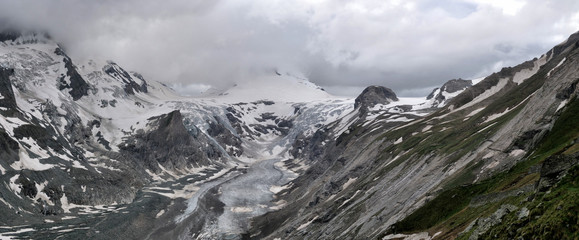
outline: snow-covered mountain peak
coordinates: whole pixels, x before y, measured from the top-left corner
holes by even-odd
[[[337,98],[326,92],[319,86],[311,82],[307,78],[291,73],[284,73],[276,70],[272,73],[265,74],[254,77],[249,80],[240,82],[225,90],[211,89],[204,95],[204,98],[213,98],[223,102],[252,102],[262,100],[272,100],[280,102],[309,102],[319,100],[324,100]]]

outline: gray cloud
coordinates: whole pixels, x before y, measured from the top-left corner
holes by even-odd
[[[0,0],[0,15],[5,23],[29,28],[46,29],[52,36],[63,44],[74,58],[84,60],[91,58],[112,59],[126,68],[143,73],[148,78],[175,85],[188,94],[210,86],[224,87],[240,81],[250,81],[253,76],[275,68],[302,73],[331,92],[338,94],[355,95],[364,87],[371,84],[386,85],[403,95],[424,95],[430,89],[452,78],[471,78],[484,76],[505,66],[509,66],[538,56],[579,29],[579,2],[572,0],[545,1],[541,0],[509,0],[499,1],[477,0],[442,0],[393,1],[371,0],[347,1],[312,1],[250,0],[228,1],[177,0],[159,1],[150,0],[100,1],[65,0]]]

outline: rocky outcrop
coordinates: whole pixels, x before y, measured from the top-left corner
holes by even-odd
[[[141,75],[137,73],[133,73],[133,76],[115,63],[109,60],[108,65],[103,67],[103,72],[104,72],[113,78],[123,83],[124,85],[124,89],[125,93],[133,95],[137,92],[141,92],[146,93],[148,92],[146,81],[144,79]],[[137,83],[133,77],[137,78],[141,83]]]
[[[14,75],[14,70],[0,67],[0,111],[16,111],[17,105],[12,87],[10,76]]]
[[[56,54],[63,57],[63,61],[67,70],[66,76],[63,75],[59,80],[59,90],[70,89],[69,93],[73,98],[74,101],[78,100],[82,97],[88,95],[88,91],[90,87],[86,81],[82,77],[78,72],[73,64],[71,59],[59,47],[55,51]]]
[[[18,142],[17,142],[8,135],[4,130],[0,129],[0,167],[4,168],[5,169],[13,162],[18,159],[18,153],[19,147]]]
[[[472,81],[470,80],[465,80],[458,78],[460,79],[454,79],[447,81],[444,85],[439,88],[435,88],[427,97],[427,100],[434,99],[435,103],[441,103],[447,100],[449,100],[445,94],[452,94],[457,92],[462,91],[472,86]]]
[[[486,91],[498,85],[501,79],[509,79],[506,85],[502,90],[502,94],[507,92],[518,85],[511,80],[514,78],[515,74],[525,69],[532,69],[535,65],[536,58],[522,63],[514,67],[507,67],[503,68],[498,72],[492,74],[485,78],[480,82],[473,86],[468,88],[457,96],[452,99],[448,104],[449,106],[452,105],[455,109],[460,107],[471,101],[482,94]],[[500,94],[495,94],[496,96],[500,96]]]
[[[563,155],[563,154],[551,156],[544,161],[541,167],[540,175],[540,179],[537,183],[536,188],[539,191],[546,191],[563,178],[566,174],[568,170],[579,163],[579,152],[572,155]]]
[[[40,147],[47,150],[52,150],[61,154],[64,154],[63,147],[55,138],[53,134],[49,134],[49,133],[45,128],[35,125],[29,124],[25,124],[27,125],[22,125],[14,129],[14,138],[19,139],[29,138],[34,139],[39,146]]]
[[[461,234],[464,234],[468,232],[472,231],[472,233],[468,239],[473,240],[479,239],[479,237],[485,233],[494,226],[501,223],[503,217],[511,212],[517,211],[518,207],[508,204],[503,205],[490,216],[485,218],[480,218],[472,222]]]
[[[222,147],[222,148],[226,150],[229,155],[238,157],[242,155],[243,153],[242,140],[237,136],[236,136],[224,126],[223,120],[217,116],[213,117],[218,120],[218,122],[208,121],[209,127],[207,133],[217,141]]]
[[[220,158],[222,154],[217,147],[211,144],[206,144],[210,142],[200,131],[188,131],[183,124],[183,118],[179,110],[173,112],[149,119],[148,127],[153,130],[146,132],[141,130],[133,136],[128,137],[126,141],[119,146],[123,153],[128,155],[141,162],[149,169],[157,173],[161,171],[159,164],[165,168],[172,170],[177,169],[184,169],[188,167],[197,167],[211,164],[209,159],[215,159]]]
[[[20,32],[8,29],[7,29],[0,31],[0,42],[9,41],[14,41],[20,37],[21,35],[21,33]]]
[[[359,108],[363,111],[373,107],[378,104],[382,104],[386,105],[394,101],[399,101],[396,95],[391,89],[381,86],[370,86],[363,90],[363,91],[355,100],[355,108]]]

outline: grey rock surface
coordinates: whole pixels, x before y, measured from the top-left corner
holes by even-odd
[[[391,89],[381,86],[370,86],[365,88],[361,94],[355,99],[355,103],[354,107],[364,109],[370,108],[378,104],[382,104],[386,105],[394,101],[399,101],[396,95]]]

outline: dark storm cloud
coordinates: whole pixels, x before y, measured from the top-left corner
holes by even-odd
[[[579,2],[572,0],[545,1],[541,0],[462,0],[445,0],[393,1],[371,0],[349,1],[300,0],[292,1],[269,0],[207,1],[174,0],[164,1],[144,0],[102,1],[60,0],[34,1],[30,0],[0,0],[0,21],[25,28],[44,29],[64,45],[74,58],[85,60],[89,58],[112,59],[126,68],[141,72],[148,78],[179,86],[182,91],[191,93],[210,86],[224,87],[240,81],[249,81],[256,75],[275,69],[302,73],[332,93],[354,95],[369,84],[385,85],[405,95],[422,95],[449,79],[480,77],[500,69],[538,56],[579,28]]]

